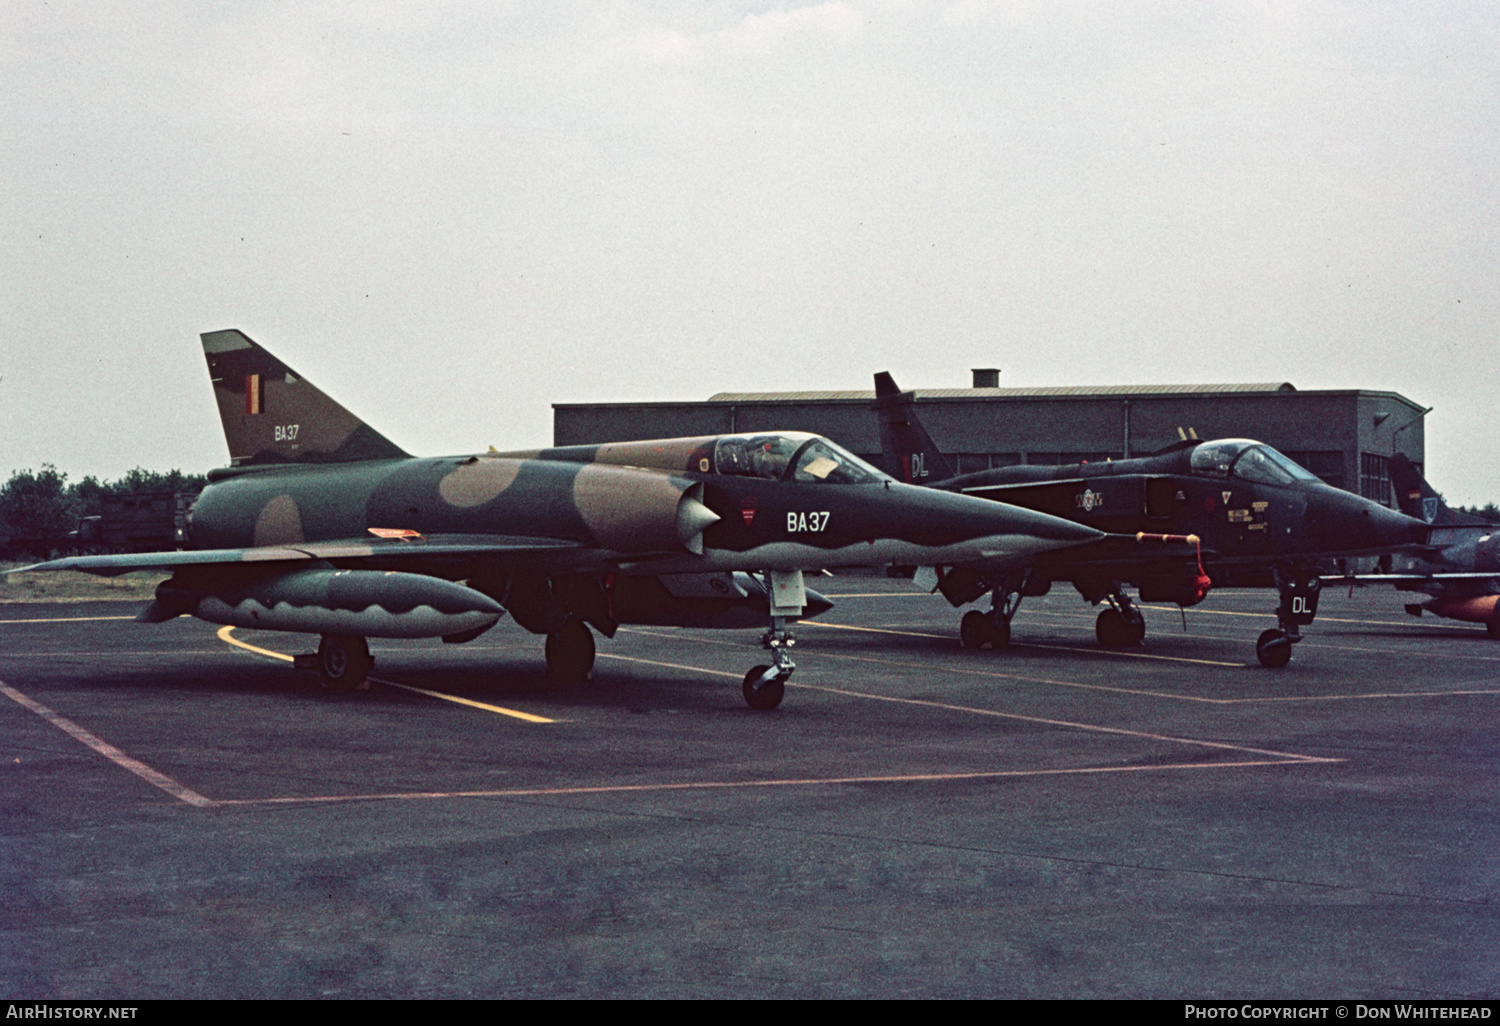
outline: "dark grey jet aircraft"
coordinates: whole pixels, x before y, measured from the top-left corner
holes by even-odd
[[[826,439],[799,432],[767,432],[431,458],[409,456],[236,329],[201,335],[231,458],[229,466],[215,471],[192,511],[188,551],[64,558],[25,570],[78,570],[107,576],[152,567],[173,571],[139,619],[155,623],[185,614],[222,625],[321,634],[317,664],[331,686],[351,687],[364,680],[373,663],[365,638],[440,637],[454,643],[472,640],[508,613],[525,629],[546,635],[546,662],[554,677],[579,680],[593,667],[596,631],[611,637],[622,623],[737,628],[763,624],[771,662],[748,671],[742,690],[752,708],[774,709],[794,668],[792,622],[828,609],[829,601],[806,588],[802,572],[832,567],[922,563],[1022,566],[1044,552],[1097,539],[1099,531],[1041,513],[897,483]]]
[[[939,567],[939,588],[955,607],[992,593],[992,607],[986,614],[974,609],[963,617],[960,634],[965,645],[1002,647],[1009,642],[1010,621],[1024,596],[1045,594],[1054,581],[1070,581],[1090,604],[1108,603],[1095,624],[1100,643],[1108,647],[1138,644],[1145,633],[1144,618],[1124,587],[1135,585],[1141,601],[1192,606],[1223,584],[1275,587],[1279,590],[1278,627],[1262,633],[1257,642],[1257,659],[1268,668],[1286,665],[1302,628],[1314,620],[1321,586],[1317,563],[1328,558],[1391,552],[1425,543],[1428,525],[1325,483],[1270,446],[1248,439],[1190,440],[1147,457],[1098,463],[997,468],[956,476],[915,415],[913,392],[901,392],[888,373],[875,374],[877,410],[886,464],[898,479],[971,496],[979,496],[1061,516],[1110,534],[1091,544],[1040,555],[1023,568]]]
[[[1396,453],[1390,464],[1391,481],[1402,511],[1429,524],[1425,547],[1415,552],[1393,555],[1388,572],[1327,580],[1360,583],[1390,583],[1399,590],[1427,594],[1425,602],[1406,604],[1406,612],[1419,617],[1424,610],[1441,617],[1484,624],[1491,638],[1500,638],[1500,525],[1450,509],[1405,455]]]

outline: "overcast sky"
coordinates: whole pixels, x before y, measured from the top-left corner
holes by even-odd
[[[71,476],[117,477],[133,467],[202,471],[227,462],[197,334],[237,326],[413,453],[438,454],[549,443],[552,402],[704,399],[716,391],[869,388],[872,371],[889,369],[905,387],[963,387],[973,366],[1001,366],[1003,385],[1290,381],[1299,387],[1395,390],[1426,407],[1428,475],[1455,502],[1500,501],[1496,390],[1500,317],[1500,9],[1491,0],[1426,2],[781,2],[109,2],[5,0],[0,18],[0,476],[51,461]]]

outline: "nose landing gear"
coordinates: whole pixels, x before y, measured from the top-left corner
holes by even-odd
[[[788,572],[768,571],[767,577],[770,612],[770,627],[761,639],[762,646],[770,652],[773,664],[755,666],[745,676],[742,688],[743,697],[751,708],[762,712],[777,709],[784,696],[786,682],[796,667],[790,650],[797,642],[789,626],[804,612],[807,602],[802,570]]]
[[[1273,572],[1280,595],[1278,610],[1278,627],[1264,631],[1257,640],[1256,651],[1258,661],[1267,668],[1282,668],[1291,660],[1292,646],[1302,640],[1300,628],[1311,624],[1315,618],[1321,586],[1319,578],[1305,567],[1297,566],[1289,569],[1278,568]]]

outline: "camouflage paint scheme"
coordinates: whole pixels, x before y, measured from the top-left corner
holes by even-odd
[[[1418,552],[1393,555],[1388,573],[1326,578],[1330,582],[1367,584],[1390,583],[1398,590],[1428,594],[1426,601],[1406,605],[1407,612],[1418,617],[1424,611],[1451,619],[1484,624],[1491,638],[1500,638],[1500,524],[1451,510],[1406,456],[1397,453],[1390,461],[1391,482],[1402,511],[1428,525],[1426,546]]]
[[[1024,594],[1044,594],[1053,581],[1070,581],[1091,604],[1107,603],[1096,628],[1104,645],[1139,644],[1145,622],[1122,586],[1137,586],[1141,601],[1167,601],[1186,607],[1201,601],[1213,586],[1277,587],[1281,593],[1278,629],[1261,634],[1256,652],[1263,665],[1284,666],[1300,630],[1315,618],[1319,585],[1317,561],[1411,549],[1426,542],[1427,526],[1416,519],[1326,484],[1273,448],[1249,439],[1187,440],[1148,457],[1057,466],[1016,466],[955,475],[915,415],[913,392],[901,392],[888,373],[875,375],[877,413],[888,468],[901,479],[970,496],[988,498],[1063,517],[1108,533],[1096,542],[1039,556],[1022,573],[969,570],[943,574],[943,592],[956,607],[995,591],[995,608],[988,614],[970,613],[966,642],[991,643],[1009,636],[1009,619]]]
[[[115,574],[154,566],[175,570],[141,619],[155,622],[186,613],[221,624],[323,633],[323,670],[331,680],[369,668],[364,636],[471,639],[508,611],[523,628],[548,635],[549,666],[567,678],[586,674],[594,659],[590,627],[610,637],[622,622],[742,627],[750,614],[772,628],[766,639],[777,665],[756,668],[757,688],[747,676],[746,697],[760,708],[773,708],[790,665],[788,623],[825,610],[830,603],[803,585],[802,570],[917,562],[1006,564],[1100,537],[1096,530],[1043,514],[897,483],[821,437],[775,432],[432,458],[413,457],[354,416],[238,330],[205,333],[202,342],[232,462],[213,472],[190,517],[190,551],[61,559],[29,568]],[[764,584],[743,571],[765,571]]]

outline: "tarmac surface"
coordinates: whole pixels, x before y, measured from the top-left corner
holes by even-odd
[[[798,668],[780,710],[757,714],[740,699],[740,678],[761,656],[754,633],[629,628],[601,643],[593,681],[565,689],[546,683],[539,640],[506,621],[469,645],[376,641],[371,689],[334,695],[278,657],[312,650],[312,637],[222,629],[184,618],[154,627],[130,622],[139,602],[0,605],[0,894],[0,985],[8,999],[288,997],[1060,997],[1450,999],[1500,995],[1500,644],[1472,625],[1407,617],[1395,592],[1325,590],[1319,617],[1286,670],[1261,669],[1252,648],[1276,601],[1269,591],[1219,592],[1191,611],[1150,607],[1144,648],[1106,653],[1093,644],[1093,611],[1065,586],[1022,606],[1008,651],[963,651],[955,610],[897,580],[841,577],[819,585],[838,605],[799,631]]]

